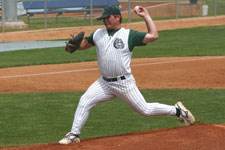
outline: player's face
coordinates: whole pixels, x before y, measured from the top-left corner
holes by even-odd
[[[105,25],[107,29],[118,29],[120,26],[120,18],[121,17],[117,16],[110,15],[110,16],[103,19],[104,25]]]

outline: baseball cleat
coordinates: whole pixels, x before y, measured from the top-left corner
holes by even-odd
[[[179,119],[180,121],[185,123],[187,126],[192,125],[195,123],[195,118],[193,114],[181,103],[183,102],[177,102],[175,105],[176,108],[180,110],[180,114]]]
[[[72,143],[72,142],[79,143],[80,141],[79,135],[76,135],[70,132],[68,133],[67,133],[65,137],[58,142],[60,144],[64,145]]]

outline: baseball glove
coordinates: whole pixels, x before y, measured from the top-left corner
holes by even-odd
[[[84,32],[81,32],[75,36],[72,34],[71,35],[72,38],[66,43],[66,44],[65,50],[68,52],[72,53],[76,51],[78,49],[79,49],[81,43],[84,37],[85,32],[84,34]]]

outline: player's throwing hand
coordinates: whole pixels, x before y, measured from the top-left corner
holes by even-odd
[[[142,17],[149,16],[149,13],[147,9],[141,6],[138,6],[138,9],[134,9],[134,11],[138,16]],[[136,8],[137,8],[137,7],[136,6]]]

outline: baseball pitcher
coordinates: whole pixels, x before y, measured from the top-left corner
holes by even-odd
[[[120,10],[116,7],[106,7],[102,15],[97,20],[103,20],[105,27],[96,30],[88,36],[84,38],[84,32],[81,33],[76,36],[72,36],[72,38],[66,45],[66,51],[72,53],[77,50],[84,50],[96,45],[96,51],[99,69],[102,76],[93,83],[81,97],[75,113],[72,127],[69,133],[64,138],[59,141],[59,144],[69,144],[73,142],[80,142],[80,137],[81,131],[88,118],[91,109],[98,104],[104,102],[111,100],[116,97],[118,97],[126,103],[135,111],[144,116],[156,116],[161,115],[176,116],[187,125],[191,125],[195,123],[195,118],[192,114],[181,102],[177,102],[174,106],[157,103],[147,103],[136,85],[135,79],[131,72],[130,64],[134,46],[143,46],[158,39],[158,31],[153,21],[146,8],[139,6],[140,7],[135,7],[134,12],[139,16],[143,18],[146,24],[147,32],[139,32],[134,30],[121,27],[122,18]]]

